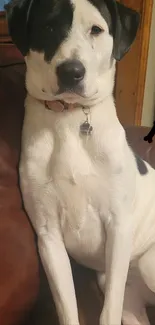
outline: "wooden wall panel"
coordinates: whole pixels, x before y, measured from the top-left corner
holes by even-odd
[[[147,65],[148,51],[149,47],[150,31],[152,14],[152,10],[153,0],[123,0],[119,1],[126,5],[136,10],[140,13],[141,17],[141,22],[137,37],[132,48],[122,61],[117,64],[116,82],[115,93],[116,105],[119,118],[122,123],[126,125],[140,125],[141,123],[143,102]]]

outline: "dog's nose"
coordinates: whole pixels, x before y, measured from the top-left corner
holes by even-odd
[[[83,80],[85,73],[85,68],[83,64],[78,60],[68,60],[64,62],[57,67],[57,74],[59,82],[62,86],[67,87],[73,87],[77,85]]]

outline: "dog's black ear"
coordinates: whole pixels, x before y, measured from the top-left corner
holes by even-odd
[[[12,0],[8,3],[10,4],[5,5],[6,15],[7,15],[8,27],[10,35],[14,43],[18,48],[24,56],[28,53],[29,49],[28,31],[28,27],[31,13],[34,3],[35,0]]]
[[[113,56],[117,61],[121,60],[124,56],[129,50],[134,40],[135,40],[139,25],[140,21],[140,15],[135,11],[114,0],[108,0],[107,3],[111,15],[112,23],[112,32],[114,40]]]

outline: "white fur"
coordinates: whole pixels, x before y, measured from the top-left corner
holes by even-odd
[[[52,60],[51,64],[45,63],[43,55],[33,51],[26,57],[27,71],[26,81],[29,94],[26,101],[26,111],[23,132],[22,151],[20,167],[20,178],[25,207],[37,233],[39,251],[55,301],[61,325],[79,325],[76,300],[68,253],[79,262],[97,271],[100,287],[105,293],[105,302],[99,325],[120,325],[123,317],[123,325],[149,325],[145,310],[145,303],[154,301],[155,283],[154,261],[155,253],[155,171],[147,164],[148,174],[141,176],[138,172],[134,156],[127,143],[124,130],[118,120],[115,109],[112,93],[114,83],[115,63],[111,58],[113,43],[112,38],[109,33],[107,24],[98,11],[87,0],[74,0],[75,8],[73,27],[67,39],[60,47]],[[55,71],[56,64],[72,56],[75,52],[86,68],[86,77],[84,81],[85,91],[85,98],[74,95],[56,96],[57,82]],[[74,110],[57,113],[47,110],[40,99],[45,100],[63,99],[67,102],[77,103]],[[86,120],[82,108],[83,104],[90,107],[93,134],[87,137],[79,135],[79,127]],[[90,27],[97,22],[104,28],[104,33],[98,37],[94,38],[89,34]],[[42,92],[42,88],[46,89],[46,94]]]

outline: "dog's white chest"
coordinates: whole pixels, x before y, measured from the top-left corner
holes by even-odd
[[[106,173],[106,168],[103,164],[101,169],[99,157],[93,160],[91,156],[91,152],[88,152],[82,142],[75,138],[70,136],[67,140],[63,142],[63,145],[55,148],[54,160],[52,164],[51,172],[54,186],[58,197],[58,210],[62,232],[67,250],[75,259],[84,264],[93,268],[93,266],[98,269],[103,268],[105,239],[103,222],[101,220],[102,214],[107,214],[108,208],[108,193],[106,183],[108,181]]]
[[[110,210],[112,185],[112,174],[110,170],[105,150],[111,138],[111,130],[108,129],[107,137],[103,137],[103,126],[97,113],[92,114],[93,128],[93,133],[90,137],[80,136],[79,133],[80,126],[84,121],[85,117],[82,111],[78,110],[68,114],[55,115],[39,106],[38,102],[33,115],[29,110],[26,118],[28,121],[25,125],[25,131],[26,135],[25,139],[26,157],[23,156],[23,162],[29,162],[25,164],[23,174],[28,176],[28,186],[23,181],[22,187],[26,200],[25,205],[36,230],[40,233],[44,225],[50,223],[49,232],[52,232],[55,223],[60,222],[60,227],[68,253],[81,263],[99,270],[103,269],[104,259],[105,237],[103,220],[106,221],[110,214]],[[37,211],[36,218],[33,218],[34,212],[30,213],[35,200]],[[117,150],[113,151],[110,145],[110,150],[115,158]],[[37,116],[37,125],[36,122],[36,114]],[[31,196],[35,196],[33,200]],[[28,142],[28,149],[26,146]]]
[[[90,205],[85,202],[85,207],[81,205],[81,209],[74,210],[69,208],[68,210],[64,208],[61,215],[61,227],[63,235],[66,248],[69,254],[76,260],[82,264],[89,267],[100,270],[104,270],[104,257],[105,237],[104,228],[99,216],[98,212]]]

